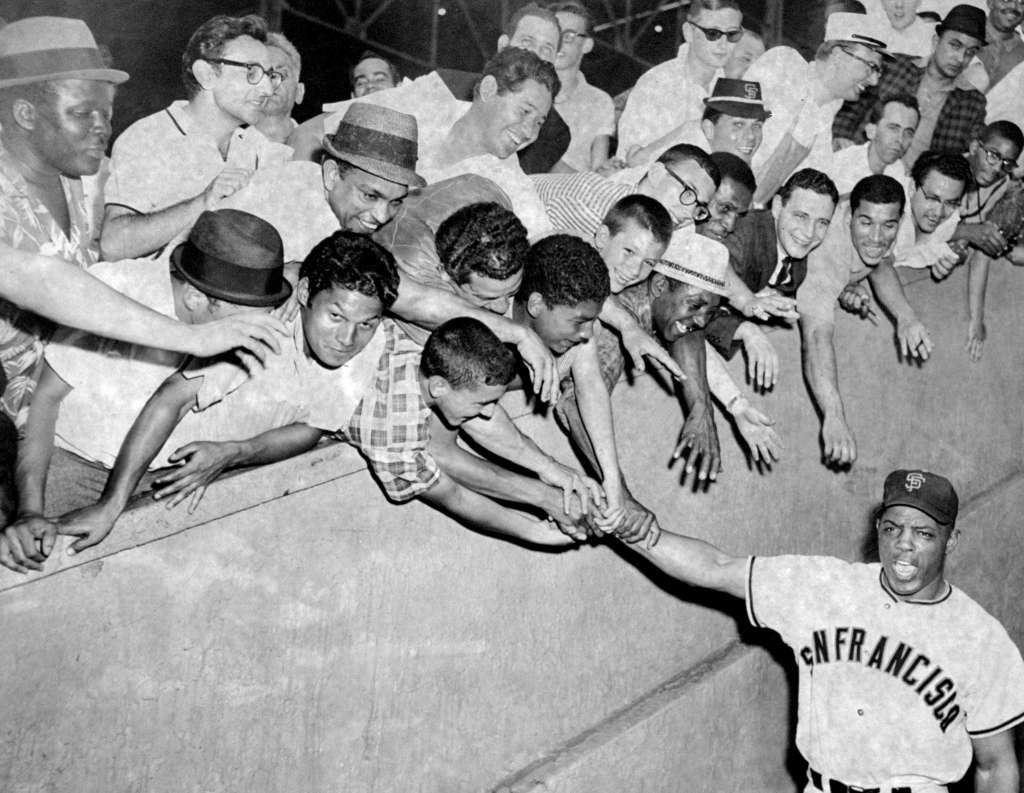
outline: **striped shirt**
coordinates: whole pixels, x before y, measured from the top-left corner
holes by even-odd
[[[607,213],[615,203],[628,195],[637,192],[636,185],[619,184],[592,172],[583,172],[572,174],[549,174],[532,176],[536,190],[544,204],[550,222],[557,230],[578,234],[590,243],[601,226]]]

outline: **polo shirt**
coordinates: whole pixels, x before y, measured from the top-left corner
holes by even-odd
[[[226,158],[222,157],[216,141],[196,124],[187,111],[187,100],[177,100],[165,109],[136,121],[115,140],[111,154],[110,175],[105,188],[105,204],[122,206],[141,214],[150,214],[201,194],[225,167],[255,170],[291,160],[292,148],[271,141],[253,127],[239,127],[232,134]]]
[[[47,346],[45,360],[58,376],[72,389],[62,401],[55,427],[54,445],[89,461],[112,468],[125,437],[148,399],[185,358],[182,354],[145,346],[116,341],[77,330],[67,329]],[[168,255],[155,259],[139,259],[98,263],[89,272],[126,296],[166,316],[175,317],[173,290],[170,277]]]
[[[724,73],[722,69],[716,70],[706,87],[699,83],[687,63],[690,45],[684,42],[679,48],[675,58],[652,67],[639,78],[630,93],[618,124],[618,156],[626,160],[630,148],[646,146],[685,122],[700,119],[704,111],[703,99],[709,97],[711,87]]]
[[[564,89],[555,100],[554,106],[567,124],[571,133],[571,142],[562,159],[567,165],[578,171],[591,171],[591,149],[595,138],[604,135],[611,137],[616,134],[615,115],[613,100],[609,94],[589,83],[581,70],[575,87],[568,95]]]

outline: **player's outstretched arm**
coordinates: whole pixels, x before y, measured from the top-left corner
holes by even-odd
[[[1019,789],[1019,769],[1014,749],[1013,730],[1010,729],[989,737],[972,739],[975,761],[974,793],[1017,793]]]
[[[634,545],[624,545],[646,558],[667,574],[686,584],[720,591],[741,598],[745,597],[747,568],[747,559],[731,556],[705,541],[662,530],[656,545],[651,548],[642,543]]]

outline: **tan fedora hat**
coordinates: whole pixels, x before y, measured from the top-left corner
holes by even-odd
[[[60,17],[30,17],[12,22],[0,28],[0,88],[58,79],[76,78],[103,81],[119,84],[129,79],[127,72],[108,68],[88,26],[82,20]]]
[[[427,182],[415,172],[418,155],[418,129],[416,119],[411,115],[374,104],[359,102],[350,105],[333,135],[325,136],[323,143],[325,150],[333,156],[381,178],[413,188],[423,187]]]

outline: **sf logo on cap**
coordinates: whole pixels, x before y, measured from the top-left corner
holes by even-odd
[[[751,99],[757,99],[757,86],[753,83],[744,83],[744,91],[746,98]]]
[[[923,474],[919,472],[912,472],[907,474],[905,482],[905,488],[909,493],[922,487],[926,480]]]

